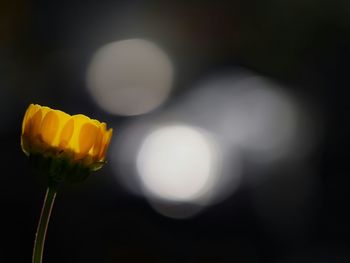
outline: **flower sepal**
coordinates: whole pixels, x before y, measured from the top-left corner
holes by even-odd
[[[47,178],[49,187],[55,187],[62,183],[76,183],[81,182],[88,178],[90,174],[94,169],[94,167],[87,166],[82,162],[71,162],[69,158],[61,156],[62,157],[53,157],[49,155],[37,154],[32,154],[29,156],[30,164],[35,172],[40,176],[44,176]]]

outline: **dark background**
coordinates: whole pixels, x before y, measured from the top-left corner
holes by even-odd
[[[319,112],[319,140],[315,149],[303,163],[317,179],[317,191],[312,191],[313,200],[311,206],[294,207],[294,199],[300,189],[293,188],[294,193],[285,205],[283,197],[290,184],[277,176],[281,173],[297,174],[300,166],[288,171],[278,167],[269,172],[269,184],[262,189],[273,201],[269,207],[273,210],[273,219],[260,219],[254,205],[255,188],[245,183],[230,197],[194,217],[181,220],[164,217],[153,210],[145,199],[131,194],[115,180],[109,164],[82,184],[63,186],[58,194],[48,233],[44,262],[294,262],[350,262],[349,169],[349,122],[350,1],[305,0],[225,1],[192,1],[188,3],[172,1],[34,1],[14,0],[0,2],[0,125],[1,155],[0,221],[1,231],[0,262],[30,262],[35,230],[45,190],[45,180],[30,173],[28,161],[20,147],[20,137],[22,117],[28,105],[33,102],[74,113],[83,113],[105,121],[117,129],[138,117],[120,117],[111,115],[98,108],[86,90],[85,71],[92,55],[101,45],[116,40],[136,37],[156,40],[170,55],[176,67],[174,90],[167,103],[171,104],[181,99],[197,79],[212,72],[239,66],[283,82],[306,98]]]

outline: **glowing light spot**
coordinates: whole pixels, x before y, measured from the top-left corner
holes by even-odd
[[[178,201],[193,201],[204,196],[210,188],[215,180],[216,174],[217,159],[215,146],[208,136],[199,130],[188,126],[180,125],[172,125],[159,128],[154,131],[146,137],[139,151],[137,158],[137,167],[142,184],[146,192],[156,197],[167,200]]]
[[[174,71],[171,61],[163,51],[152,42],[140,39],[129,39],[108,44],[99,49],[93,57],[87,73],[87,82],[89,90],[97,103],[101,108],[113,114],[122,115],[137,115],[149,112],[161,105],[168,97],[171,89]]]
[[[226,143],[227,148],[238,147],[243,150],[249,159],[262,163],[269,163],[286,158],[299,158],[296,156],[305,156],[312,147],[313,141],[311,134],[313,133],[313,121],[306,121],[308,114],[303,108],[297,97],[287,92],[284,87],[269,79],[246,72],[233,71],[229,74],[215,76],[200,83],[179,107],[181,111],[187,120],[214,133]]]

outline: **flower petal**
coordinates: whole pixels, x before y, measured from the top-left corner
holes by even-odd
[[[31,128],[31,121],[33,116],[40,108],[40,106],[36,104],[31,104],[28,108],[26,112],[25,116],[23,120],[22,127],[22,135],[27,134],[25,135],[29,135]]]
[[[52,146],[54,146],[52,144],[57,134],[59,125],[59,118],[56,113],[52,110],[48,112],[47,113],[43,119],[41,126],[41,135],[44,142]]]
[[[108,147],[109,146],[113,131],[113,129],[109,129],[105,134],[104,136],[102,145],[101,150],[99,156],[99,160],[104,160],[105,158],[105,157]]]
[[[88,153],[91,148],[94,144],[98,133],[98,127],[90,122],[88,122],[82,125],[79,136],[79,155],[83,155]]]
[[[106,124],[104,123],[102,123],[99,128],[99,130],[98,134],[96,138],[95,145],[94,143],[92,155],[96,158],[98,158],[99,154],[101,151],[101,149],[103,141],[104,135],[106,128]]]
[[[38,110],[33,116],[30,121],[30,128],[29,135],[32,141],[33,140],[36,138],[40,131],[42,118],[42,110],[39,108]]]
[[[59,138],[59,148],[62,149],[66,148],[66,147],[69,143],[72,137],[74,129],[74,120],[75,119],[71,118],[64,125]]]
[[[23,119],[22,126],[22,136],[25,132],[26,128],[27,126],[28,128],[28,121],[29,117],[31,117],[31,114],[35,107],[34,108],[34,104],[30,104],[26,111],[25,115]],[[27,130],[29,129],[27,128]]]

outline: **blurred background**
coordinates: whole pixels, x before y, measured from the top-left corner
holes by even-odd
[[[282,262],[350,262],[349,168],[347,159],[349,147],[349,80],[348,67],[350,59],[350,5],[347,1],[293,0],[280,0],[191,1],[187,3],[175,1],[44,1],[6,0],[0,2],[0,116],[2,179],[0,186],[1,230],[0,262],[30,262],[36,226],[45,192],[45,179],[31,174],[28,161],[20,147],[21,121],[30,102],[45,105],[74,114],[82,113],[108,123],[115,131],[108,154],[108,164],[82,184],[62,186],[58,194],[48,232],[44,262]]]

